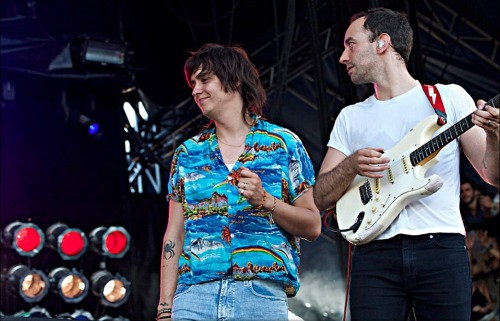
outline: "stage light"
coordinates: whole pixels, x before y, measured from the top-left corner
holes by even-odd
[[[130,282],[119,274],[113,275],[107,270],[100,270],[94,273],[93,273],[90,279],[92,284],[92,293],[99,297],[103,305],[114,307],[118,307],[127,301],[130,294]]]
[[[28,303],[38,302],[44,298],[47,294],[49,289],[49,279],[41,270],[31,269],[27,266],[20,264],[11,267],[7,273],[7,281],[12,292],[16,292]]]
[[[86,250],[88,246],[88,241],[86,236],[80,229],[74,228],[69,228],[66,224],[58,222],[59,223],[52,224],[46,231],[47,246],[58,251],[59,255],[65,260],[75,260],[80,258]]]
[[[111,258],[122,258],[130,248],[130,235],[123,227],[119,226],[112,226],[108,228],[101,226],[91,231],[89,234],[90,241],[92,250],[102,255],[107,256]]]
[[[127,49],[125,44],[122,43],[112,42],[108,40],[102,41],[97,40],[85,39],[83,43],[82,50],[81,54],[83,62],[92,63],[97,63],[103,65],[110,65],[121,66],[125,65],[126,61],[126,53]]]
[[[91,118],[70,107],[70,103],[68,101],[68,92],[64,89],[61,94],[61,106],[62,104],[65,120],[66,122],[75,127],[83,131],[90,136],[92,136],[95,138],[99,138],[102,136],[102,132],[100,124]],[[91,104],[94,103],[92,99]]]
[[[69,112],[71,113],[70,118],[76,119],[69,122],[77,125],[84,129],[89,136],[98,137],[102,135],[101,127],[99,123],[84,115],[79,113],[73,110]]]
[[[59,295],[66,303],[76,303],[80,302],[87,296],[89,288],[89,281],[83,274],[79,272],[74,269],[70,270],[65,267],[59,267],[52,270],[48,275],[51,285],[54,289]]]
[[[88,131],[87,129],[88,134],[92,136],[97,135],[100,133],[100,125],[98,123],[94,122],[90,122],[86,125],[88,125]]]
[[[31,257],[36,255],[43,248],[45,241],[45,236],[43,232],[36,224],[30,223],[24,223],[17,221],[9,224],[5,227],[3,235],[6,243],[11,245],[21,256],[27,256]]]

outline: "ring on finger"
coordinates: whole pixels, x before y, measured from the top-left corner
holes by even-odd
[[[245,190],[246,190],[247,183],[245,182],[244,181],[242,189]]]
[[[243,197],[244,195],[245,189],[244,191],[243,187],[241,190],[240,188],[240,193]]]
[[[491,126],[491,120],[488,120],[487,125],[490,126]]]

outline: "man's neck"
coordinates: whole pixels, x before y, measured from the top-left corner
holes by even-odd
[[[401,95],[407,92],[412,89],[420,83],[417,80],[411,76],[405,66],[400,65],[402,64],[397,64],[390,67],[386,66],[386,71],[383,77],[381,77],[374,83],[375,97],[379,100],[388,100]]]

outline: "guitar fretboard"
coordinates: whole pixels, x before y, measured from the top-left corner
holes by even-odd
[[[459,136],[469,129],[475,125],[472,122],[472,118],[473,112],[467,116],[420,147],[414,151],[410,155],[410,160],[413,166],[415,166],[419,163],[424,160],[431,155],[436,152]],[[496,108],[500,105],[500,93],[486,103],[486,104],[492,106]]]

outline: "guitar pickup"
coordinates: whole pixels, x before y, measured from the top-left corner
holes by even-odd
[[[410,170],[410,168],[407,161],[408,159],[403,155],[402,159],[402,163],[403,169],[406,174],[408,174]]]
[[[388,181],[393,184],[394,182],[394,177],[393,172],[391,166],[387,171]]]

